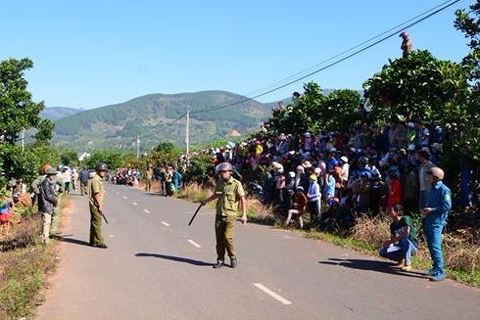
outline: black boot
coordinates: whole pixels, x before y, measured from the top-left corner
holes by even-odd
[[[235,256],[231,256],[233,257],[230,257],[231,263],[231,268],[235,268],[238,264],[238,261],[236,257]]]
[[[224,266],[224,261],[220,260],[217,260],[216,264],[212,266],[214,267],[212,268],[220,268]]]

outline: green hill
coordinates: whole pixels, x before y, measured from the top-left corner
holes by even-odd
[[[228,137],[234,130],[244,134],[257,127],[271,115],[271,105],[257,102],[252,100],[244,103],[210,112],[201,111],[241,101],[246,97],[223,91],[204,91],[195,93],[184,93],[168,95],[160,94],[153,94],[133,99],[124,103],[106,106],[81,112],[56,121],[54,142],[61,145],[81,151],[85,150],[88,144],[89,149],[109,148],[133,150],[135,146],[136,136],[140,136],[141,151],[147,151],[162,141],[171,141],[184,146],[185,136],[185,116],[173,124],[172,122],[186,112],[187,108],[191,110],[190,121],[190,140],[192,144],[197,144]]]

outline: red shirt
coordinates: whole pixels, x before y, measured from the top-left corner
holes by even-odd
[[[388,195],[387,202],[387,206],[389,207],[394,206],[398,204],[401,204],[402,194],[402,190],[400,181],[397,179],[392,179],[390,189],[390,194]]]

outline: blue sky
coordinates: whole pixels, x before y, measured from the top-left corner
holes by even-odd
[[[246,95],[316,64],[443,2],[439,0],[413,0],[391,1],[380,0],[360,1],[351,0],[325,1],[306,0],[288,1],[269,0],[215,1],[154,1],[96,0],[70,1],[0,0],[0,59],[29,57],[34,63],[34,68],[26,73],[35,101],[44,100],[46,105],[90,108],[127,101],[132,98],[151,93],[174,93],[207,90],[224,90]],[[322,88],[344,88],[361,89],[362,83],[380,69],[391,58],[401,57],[400,38],[393,37],[377,46],[308,79],[318,82]],[[415,48],[428,49],[438,58],[459,61],[468,51],[463,34],[453,28],[454,10],[472,5],[473,0],[464,0],[424,22],[409,29]],[[287,97],[294,91],[301,91],[303,81],[258,99],[265,102]]]

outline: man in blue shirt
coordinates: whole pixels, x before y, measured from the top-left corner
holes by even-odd
[[[451,198],[451,192],[449,188],[443,184],[444,172],[440,167],[432,167],[427,173],[427,182],[431,184],[432,188],[427,197],[426,207],[422,210],[425,216],[424,225],[427,242],[432,261],[432,268],[427,273],[430,277],[430,281],[441,281],[445,279],[445,270],[442,246],[442,232],[452,205]]]

